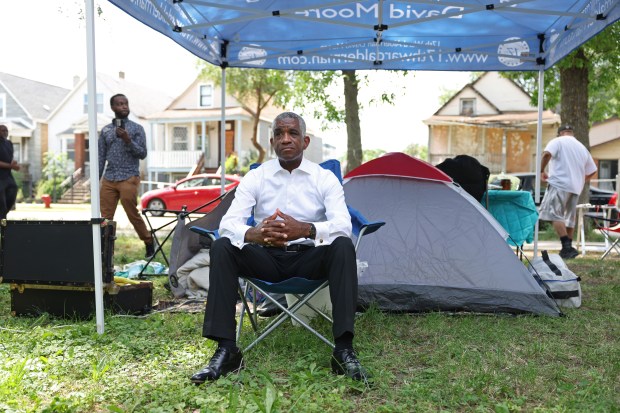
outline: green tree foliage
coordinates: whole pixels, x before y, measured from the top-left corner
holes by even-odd
[[[16,200],[18,202],[22,202],[24,197],[23,190],[23,172],[19,171],[12,171],[12,174],[18,188],[18,192]]]
[[[347,172],[362,163],[361,131],[358,112],[362,107],[358,99],[359,88],[369,85],[368,75],[359,76],[355,71],[324,71],[320,72],[304,71],[282,71],[272,70],[227,68],[226,73],[227,93],[234,97],[246,111],[253,115],[254,121],[252,139],[252,144],[258,152],[258,162],[263,163],[266,151],[257,141],[258,123],[262,110],[270,104],[274,106],[284,108],[291,104],[299,108],[305,113],[311,112],[313,117],[322,121],[322,129],[331,123],[346,123],[348,138],[347,159]],[[221,86],[221,69],[205,62],[200,62],[201,77]],[[385,103],[392,104],[395,97],[394,93],[384,91],[377,97],[370,99],[369,104]],[[329,92],[336,88],[332,86],[339,86],[345,93]]]
[[[295,73],[295,89],[297,93],[294,99],[295,105],[305,111],[312,110],[315,118],[321,120],[324,129],[330,123],[345,123],[347,127],[347,149],[346,172],[350,171],[361,164],[365,159],[361,141],[361,130],[359,118],[359,112],[363,107],[358,98],[358,93],[361,88],[368,85],[370,81],[367,73],[360,75],[356,70],[348,70],[344,71],[326,71],[320,72],[304,71]],[[384,90],[379,96],[370,99],[369,104],[375,104],[384,103],[393,104],[395,94]],[[342,89],[344,93],[338,93],[332,85]]]
[[[237,100],[243,109],[250,113],[253,118],[253,122],[251,142],[258,153],[258,162],[264,162],[266,151],[258,141],[258,129],[260,117],[263,110],[270,105],[282,108],[286,107],[292,98],[293,91],[291,82],[292,72],[273,70],[228,68],[226,72],[226,92]],[[221,87],[221,69],[202,60],[199,64],[201,78],[212,82]]]
[[[568,118],[565,116],[576,116],[562,113],[565,109],[587,116],[586,125],[609,118],[620,113],[620,28],[619,24],[614,24],[603,31],[545,72],[544,77],[545,88],[544,93],[544,106],[561,112],[563,122],[578,124],[581,120]],[[584,85],[575,85],[570,83],[570,77],[566,77],[563,85],[562,78],[574,70],[585,71],[586,78],[580,81],[587,85],[587,108],[566,108],[566,102],[562,102],[562,96],[570,97],[570,92]],[[538,96],[538,72],[502,72],[503,75],[513,80],[532,96],[532,104],[537,106]]]
[[[428,146],[414,143],[412,143],[406,147],[403,151],[403,153],[422,160],[428,161]]]
[[[620,113],[620,35],[620,26],[615,24],[610,26],[567,56],[544,73],[544,108],[552,108],[559,112],[563,123],[568,123],[572,125],[577,139],[589,149],[589,128],[592,123],[606,119]],[[503,74],[519,83],[532,97],[532,104],[537,105],[538,97],[538,72],[517,72]],[[580,203],[586,202],[590,184],[586,184],[580,196]]]
[[[382,149],[367,149],[363,151],[363,162],[367,162],[374,159],[378,158],[382,156],[386,153],[386,151]]]
[[[42,170],[42,176],[37,185],[37,198],[44,194],[50,194],[54,203],[61,195],[62,190],[61,183],[68,177],[67,168],[68,164],[67,153],[48,153],[50,152],[44,154],[44,166]]]
[[[250,166],[255,163],[258,163],[258,152],[254,150],[249,150],[246,156],[241,163],[241,165],[239,168],[239,174],[243,176],[244,175],[248,173],[249,171]]]
[[[227,158],[225,162],[225,173],[228,174],[238,174],[239,172],[239,162],[237,154],[233,151]]]

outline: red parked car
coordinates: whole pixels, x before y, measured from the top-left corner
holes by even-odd
[[[144,193],[141,198],[141,206],[143,210],[148,209],[152,216],[162,216],[167,211],[181,211],[182,207],[186,206],[188,212],[198,208],[221,195],[221,175],[217,174],[199,174],[180,180],[172,186],[161,189],[151,190]],[[225,190],[228,191],[234,188],[239,184],[241,177],[234,175],[226,175]],[[200,209],[196,212],[210,212],[219,202],[214,203]]]

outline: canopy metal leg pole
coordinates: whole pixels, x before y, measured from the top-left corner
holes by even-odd
[[[101,253],[100,205],[99,198],[99,178],[97,133],[96,76],[95,49],[94,12],[94,0],[85,0],[87,41],[87,63],[88,117],[90,147],[89,151],[90,171],[91,193],[91,209],[93,236],[93,250],[95,297],[96,323],[98,333],[103,334],[104,330],[103,287]]]
[[[542,151],[542,121],[543,107],[544,85],[544,70],[542,67],[539,71],[538,82],[538,108],[537,131],[537,138],[536,157],[535,166],[536,170],[535,189],[535,204],[540,205],[541,174],[540,170]],[[534,244],[533,257],[538,257],[539,220],[537,220],[535,225]]]
[[[226,107],[225,103],[226,99],[226,72],[225,67],[222,67],[222,71],[221,78],[222,76],[221,89],[221,117],[220,140],[220,158],[221,180],[221,194],[225,193],[225,186],[226,182],[225,177],[226,173],[225,168],[226,159],[225,158],[226,136],[226,132],[225,128],[226,124]]]

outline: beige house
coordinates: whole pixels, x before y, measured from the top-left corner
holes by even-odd
[[[535,171],[536,143],[536,132],[538,116],[538,109],[530,104],[530,96],[512,80],[501,77],[498,72],[486,72],[476,80],[461,89],[432,116],[423,122],[429,126],[429,162],[435,165],[446,159],[461,154],[473,156],[494,173],[506,172],[507,173]],[[549,140],[555,137],[557,128],[560,123],[560,116],[546,109],[543,113],[543,148]]]
[[[615,117],[593,124],[589,133],[590,150],[593,157],[598,166],[598,171],[599,187],[605,189],[614,190],[615,186],[614,183],[617,178],[618,172],[618,164],[620,157],[620,118]]]
[[[148,116],[152,131],[152,137],[149,143],[149,154],[147,158],[147,177],[148,181],[173,182],[184,177],[193,169],[214,172],[220,165],[221,89],[213,83],[198,78],[164,110]],[[225,133],[226,139],[224,156],[228,157],[232,152],[236,153],[240,163],[244,165],[251,157],[251,152],[255,150],[251,142],[253,123],[253,117],[231,96],[227,95],[225,105]],[[274,158],[269,141],[272,121],[283,109],[269,107],[262,111],[258,126],[257,140],[266,151],[266,159]],[[305,152],[305,156],[314,162],[321,162],[323,158],[323,148],[322,139],[312,135],[309,131],[313,142]]]

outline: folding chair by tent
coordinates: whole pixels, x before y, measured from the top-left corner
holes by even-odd
[[[247,314],[253,329],[258,336],[243,350],[247,352],[273,331],[286,320],[292,319],[312,333],[328,345],[334,349],[334,344],[313,328],[295,313],[305,305],[331,323],[332,319],[325,313],[308,302],[322,289],[329,285],[327,279],[317,280],[310,280],[298,277],[294,277],[278,283],[271,283],[254,278],[246,277],[240,277],[246,282],[244,287],[239,286],[239,293],[242,300],[243,308],[237,328],[237,341],[241,337],[244,315]],[[367,220],[355,209],[348,206],[352,221],[353,232],[357,237],[355,245],[356,252],[363,236],[371,234],[385,224],[384,222],[371,222]],[[256,292],[260,292],[267,299],[277,306],[282,312],[263,328],[259,329],[256,308]],[[275,299],[270,294],[293,294],[298,300],[288,309]],[[332,171],[341,181],[340,166],[338,160],[327,160],[321,166]],[[218,237],[217,231],[211,231],[194,225],[191,230],[200,234],[214,239]],[[247,298],[251,287],[253,296],[249,304]],[[252,304],[254,312],[249,308]]]
[[[584,217],[587,217],[591,219],[595,227],[605,238],[606,249],[600,258],[602,260],[608,256],[613,250],[620,254],[620,220],[618,219],[607,218],[599,215],[589,214],[584,214]]]
[[[233,188],[219,197],[219,203],[211,211],[196,219],[192,220],[189,213],[183,213],[178,215],[177,224],[174,230],[170,252],[170,264],[168,273],[170,289],[176,299],[186,296],[188,291],[188,287],[187,280],[179,279],[177,272],[179,268],[198,253],[202,249],[206,247],[211,240],[207,240],[190,230],[191,226],[195,225],[205,229],[216,230],[219,226],[221,219],[228,209],[235,196],[236,188]]]
[[[173,210],[151,209],[147,208],[141,211],[152,235],[156,247],[152,256],[148,258],[148,260],[141,271],[138,275],[138,278],[142,278],[144,272],[159,252],[161,254],[168,267],[170,268],[171,264],[167,257],[163,248],[165,244],[172,236],[176,230],[168,231],[163,238],[158,238],[158,232],[160,232],[171,225],[175,224],[175,228],[180,224],[184,225],[185,219],[189,217],[193,214],[206,214],[198,211],[214,203],[219,203],[226,194],[225,193],[205,203],[190,211],[189,212],[185,206],[180,210]],[[153,226],[147,214],[152,211],[155,211],[163,213],[173,213],[177,217],[162,225],[157,227]]]

